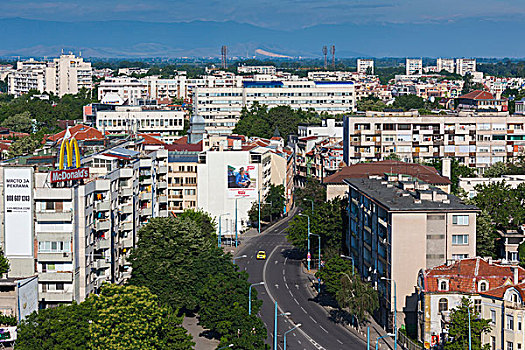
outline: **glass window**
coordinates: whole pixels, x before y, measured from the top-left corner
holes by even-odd
[[[453,215],[452,220],[454,225],[460,225],[465,226],[469,225],[469,216],[467,215]]]
[[[452,244],[455,245],[468,245],[468,235],[464,234],[460,235],[452,235]]]
[[[439,312],[449,311],[448,310],[448,300],[445,298],[441,298],[439,301]]]
[[[514,319],[512,315],[507,315],[506,318],[506,329],[510,330],[514,330]]]
[[[491,318],[491,323],[496,324],[496,311],[494,310],[490,310]]]
[[[445,281],[441,281],[440,284],[439,290],[444,291],[448,290],[447,286],[447,282]]]
[[[481,314],[481,299],[478,299],[474,300],[474,309],[477,314]]]
[[[479,291],[482,292],[486,291],[487,289],[487,283],[485,282],[481,282],[479,286]]]
[[[513,343],[508,341],[507,340],[507,345],[506,350],[513,350]]]

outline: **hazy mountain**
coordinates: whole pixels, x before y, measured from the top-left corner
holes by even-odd
[[[254,55],[257,49],[287,56],[320,57],[322,45],[336,44],[336,57],[375,56],[428,56],[525,57],[525,50],[520,35],[525,25],[525,20],[510,20],[506,22],[488,21],[476,19],[415,24],[360,24],[320,25],[298,30],[280,31],[234,22],[208,22],[202,21],[171,23],[157,23],[134,21],[117,21],[57,22],[12,18],[0,19],[0,56],[56,56],[62,48],[77,51],[81,50],[85,57],[150,57],[219,56],[221,45],[228,45],[230,56]]]

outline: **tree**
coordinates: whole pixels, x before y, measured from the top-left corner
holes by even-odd
[[[5,256],[2,248],[0,248],[0,277],[8,272],[10,267],[8,259]]]
[[[335,297],[341,308],[348,308],[350,313],[357,317],[358,324],[362,324],[366,319],[366,314],[371,314],[378,309],[379,305],[378,293],[368,283],[364,282],[358,274],[354,274],[349,276],[343,275],[341,278],[341,282],[342,286]]]
[[[506,163],[502,162],[496,162],[484,171],[483,176],[488,178],[499,177],[503,175],[508,173],[509,169],[509,168]]]
[[[107,284],[102,289],[100,295],[92,295],[82,303],[41,310],[30,315],[20,324],[18,330],[17,349],[52,349],[59,350],[95,349],[99,350],[106,349],[175,349],[187,350],[192,349],[194,344],[185,329],[181,326],[182,318],[178,317],[166,307],[160,306],[157,301],[157,297],[144,287],[126,286],[120,286]]]
[[[451,311],[450,316],[448,339],[445,344],[445,350],[463,350],[469,348],[469,311],[470,313],[471,340],[472,350],[487,350],[490,348],[489,344],[481,345],[481,338],[482,334],[490,332],[491,328],[489,320],[480,318],[480,315],[475,310],[471,303],[470,299],[463,297],[459,306]]]
[[[425,101],[420,97],[416,95],[410,94],[409,95],[405,95],[397,96],[395,99],[393,106],[395,108],[400,108],[404,110],[419,109],[421,109],[425,107]]]
[[[452,158],[451,165],[451,192],[455,194],[459,192],[459,177],[475,177],[476,173],[474,169],[459,163],[460,162],[456,158]],[[438,159],[433,159],[426,162],[426,165],[432,166],[438,171],[442,174],[442,160]]]
[[[304,187],[296,188],[295,196],[296,198],[296,203],[300,208],[305,209],[311,209],[311,201],[314,200],[314,206],[318,204],[324,203],[326,200],[326,188],[321,182],[314,178],[310,177],[306,180]]]
[[[8,157],[11,158],[34,152],[37,149],[42,145],[42,140],[37,135],[34,134],[20,138],[12,143],[9,148]]]
[[[123,349],[192,349],[194,344],[184,328],[182,328],[182,318],[176,317],[168,308],[159,306],[157,298],[146,287],[128,286],[119,286],[108,284],[102,288],[100,295],[90,297],[94,307],[97,311],[97,316],[91,326],[91,342],[94,349],[118,350]]]
[[[270,221],[280,217],[283,213],[285,204],[284,189],[284,185],[276,185],[271,184],[268,191],[264,197],[261,201],[261,220]],[[252,205],[248,213],[250,221],[257,224],[259,216],[259,204],[256,200]]]
[[[214,219],[207,213],[201,210],[187,209],[189,210],[185,210],[177,216],[182,219],[186,218],[194,222],[199,228],[202,233],[211,235],[212,239],[216,242],[216,223]]]
[[[499,237],[497,233],[493,224],[492,224],[490,215],[486,211],[482,211],[478,216],[476,222],[476,255],[483,257],[490,257],[497,258],[497,247],[496,242]]]
[[[351,275],[353,274],[351,262],[350,260],[341,258],[340,256],[336,256],[327,260],[324,267],[319,270],[316,274],[316,277],[320,278],[323,282],[324,290],[335,298],[338,292],[341,290],[342,286],[341,280],[345,274]]]
[[[391,153],[383,159],[388,160],[394,160],[399,161],[401,160],[400,156],[395,153]]]
[[[386,108],[387,108],[386,104],[376,97],[369,97],[361,99],[357,102],[357,110],[362,111],[382,111]]]
[[[33,131],[33,127],[31,118],[30,113],[26,111],[22,113],[12,115],[6,118],[2,123],[2,127],[8,128],[11,131],[17,132],[30,133]]]

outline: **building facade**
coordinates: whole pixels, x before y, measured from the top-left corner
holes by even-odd
[[[405,65],[406,71],[406,75],[419,75],[423,73],[423,70],[422,59],[413,59],[407,58],[406,61]]]
[[[357,72],[361,74],[366,74],[370,72],[370,74],[374,74],[374,60],[372,59],[357,59]]]
[[[437,72],[440,72],[444,70],[450,73],[454,73],[455,69],[455,63],[454,59],[444,58],[437,58],[437,62],[436,67]]]
[[[471,73],[476,72],[476,59],[461,58],[457,58],[459,59],[456,59],[456,73],[462,76],[466,75],[467,73]]]

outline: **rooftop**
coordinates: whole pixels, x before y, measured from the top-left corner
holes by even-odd
[[[336,173],[324,179],[324,184],[343,184],[345,178],[367,178],[371,175],[376,175],[381,176],[386,173],[390,173],[408,175],[412,176],[429,184],[434,185],[447,185],[452,183],[448,178],[441,176],[435,168],[429,166],[392,160],[384,160],[382,161],[367,163],[359,163],[345,167]]]
[[[464,204],[457,196],[450,195],[439,189],[432,187],[428,188],[428,184],[418,181],[391,182],[377,178],[346,178],[344,182],[379,203],[390,211],[476,211],[480,210],[476,206]]]

